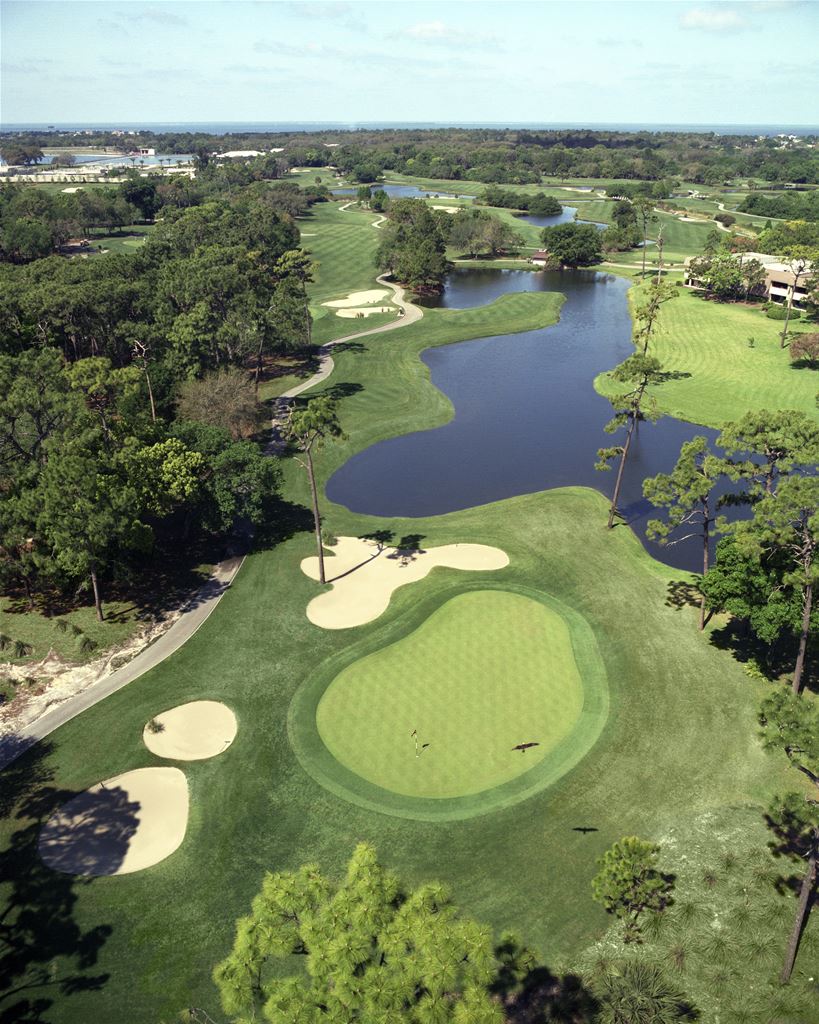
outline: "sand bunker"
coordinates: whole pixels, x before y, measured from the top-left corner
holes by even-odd
[[[213,701],[195,701],[171,709],[158,715],[147,724],[143,731],[143,740],[147,748],[155,754],[164,758],[187,761],[207,759],[220,754],[230,746],[237,734],[237,722],[233,711],[222,703]]]
[[[389,306],[367,306],[363,307],[342,308],[336,310],[336,315],[343,318],[352,318],[367,317],[374,314],[396,312],[395,307]]]
[[[175,767],[154,767],[131,771],[101,782],[70,800],[52,815],[41,830],[38,845],[40,856],[49,867],[60,872],[81,875],[103,875],[128,874],[151,866],[165,859],[179,847],[184,838],[187,826],[189,801],[187,784],[184,773]]]
[[[347,298],[343,299],[333,300],[322,303],[323,306],[335,309],[344,308],[349,308],[379,301],[389,294],[389,290],[379,289],[374,289],[350,293]]]
[[[62,193],[73,194],[83,190],[82,187],[68,187],[61,190]]]
[[[459,212],[462,208],[462,207],[442,205],[432,205],[432,209],[438,210],[442,210],[446,212],[454,214]]]
[[[465,570],[498,570],[509,564],[509,557],[501,549],[479,544],[453,544],[422,550],[405,551],[388,547],[380,548],[370,540],[341,536],[325,561],[326,576],[333,589],[319,595],[309,603],[306,612],[308,619],[316,625],[326,629],[341,629],[355,627],[375,619],[387,609],[393,592],[398,587],[423,579],[436,565]],[[312,579],[319,579],[318,557],[305,558],[301,563],[302,571]]]

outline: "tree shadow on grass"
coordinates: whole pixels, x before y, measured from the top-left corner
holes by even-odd
[[[359,341],[349,341],[345,342],[341,342],[332,346],[332,351],[336,353],[342,353],[347,352],[355,354],[361,354],[368,351],[368,347]]]
[[[786,812],[779,821],[765,813],[764,819],[773,836],[768,846],[775,858],[787,858],[798,873],[785,875],[780,873],[774,880],[774,887],[780,895],[788,895],[798,899],[803,883],[803,875],[813,843],[808,831],[801,822]],[[797,941],[797,950],[819,898],[815,883],[809,894],[807,907]]]
[[[365,387],[357,382],[339,382],[330,386],[324,391],[322,396],[330,397],[334,401],[338,401],[350,397],[363,391]]]
[[[710,643],[717,648],[731,653],[735,660],[748,667],[754,673],[770,681],[786,678],[793,673],[797,650],[796,639],[787,636],[770,645],[754,635],[745,621],[731,617],[724,625],[713,630],[709,637]],[[809,656],[806,662],[803,677],[803,689],[819,694],[819,658],[813,657]]]
[[[512,936],[504,935],[494,952],[501,966],[489,990],[502,1004],[506,1020],[511,1024],[590,1024],[602,1006],[577,975],[570,974],[560,976],[553,973],[548,967],[534,964],[534,956]]]
[[[300,533],[313,531],[314,525],[312,513],[307,507],[297,503],[290,502],[278,496],[270,502],[267,511],[265,524],[255,527],[252,545],[253,551],[268,550],[290,539]]]
[[[56,997],[102,989],[109,975],[91,972],[112,929],[106,924],[84,930],[73,918],[79,889],[94,880],[51,871],[38,857],[37,846],[41,826],[56,808],[78,794],[52,786],[53,771],[48,762],[54,746],[45,740],[9,764],[0,775],[0,820],[17,819],[21,824],[0,852],[0,1024],[47,1024],[47,1014]],[[25,749],[26,741],[21,737],[6,742],[6,749],[15,742]]]

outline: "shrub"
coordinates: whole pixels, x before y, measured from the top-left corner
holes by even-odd
[[[720,212],[715,215],[713,219],[718,222],[722,223],[725,227],[729,227],[736,222],[736,218],[730,214],[724,212]]]
[[[800,315],[798,310],[792,308],[789,318],[786,306],[773,304],[767,307],[766,311],[766,315],[769,319],[777,321],[783,321],[787,319],[794,321],[799,319]]]
[[[807,333],[794,338],[790,345],[790,356],[792,363],[799,363],[815,367],[819,367],[819,333]]]

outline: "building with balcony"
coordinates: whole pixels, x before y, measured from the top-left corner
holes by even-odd
[[[744,262],[752,259],[758,261],[765,269],[765,280],[751,293],[757,296],[779,304],[792,303],[793,308],[805,309],[807,295],[811,288],[813,275],[811,263],[807,263],[804,270],[799,272],[799,264],[795,261],[784,261],[776,256],[755,252],[742,252],[734,254],[737,262]],[[686,287],[701,290],[704,286],[690,271],[690,264],[695,257],[686,260],[684,283]]]

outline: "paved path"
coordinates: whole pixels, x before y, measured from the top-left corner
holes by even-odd
[[[183,609],[179,617],[157,640],[134,657],[127,665],[98,681],[39,716],[35,721],[10,734],[0,736],[0,770],[34,744],[79,714],[150,670],[181,647],[198,629],[209,616],[233,581],[244,560],[244,553],[232,553],[216,566],[210,578]]]
[[[393,302],[403,311],[403,315],[397,319],[381,326],[347,335],[326,343],[318,349],[319,368],[310,378],[280,395],[278,400],[294,398],[327,378],[332,372],[334,365],[330,352],[333,347],[360,338],[396,329],[418,321],[423,317],[423,309],[404,299],[405,289],[399,285],[386,279],[386,275],[381,275],[375,280],[393,291]]]
[[[198,629],[209,616],[233,581],[244,560],[244,552],[232,553],[217,566],[208,581],[188,603],[170,628],[122,668],[98,681],[39,716],[36,720],[13,732],[0,736],[0,770],[36,743],[82,712],[141,676],[179,649]],[[349,335],[326,344],[319,349],[319,369],[312,377],[285,393],[277,402],[272,424],[273,438],[266,448],[267,454],[274,454],[282,448],[278,435],[278,424],[283,416],[288,400],[326,379],[335,366],[329,353],[331,347],[355,339],[405,326],[422,318],[423,309],[405,300],[403,287],[387,280],[382,275],[376,280],[394,291],[393,301],[405,312],[402,317],[385,325]],[[240,539],[234,543],[244,547],[247,543]]]

